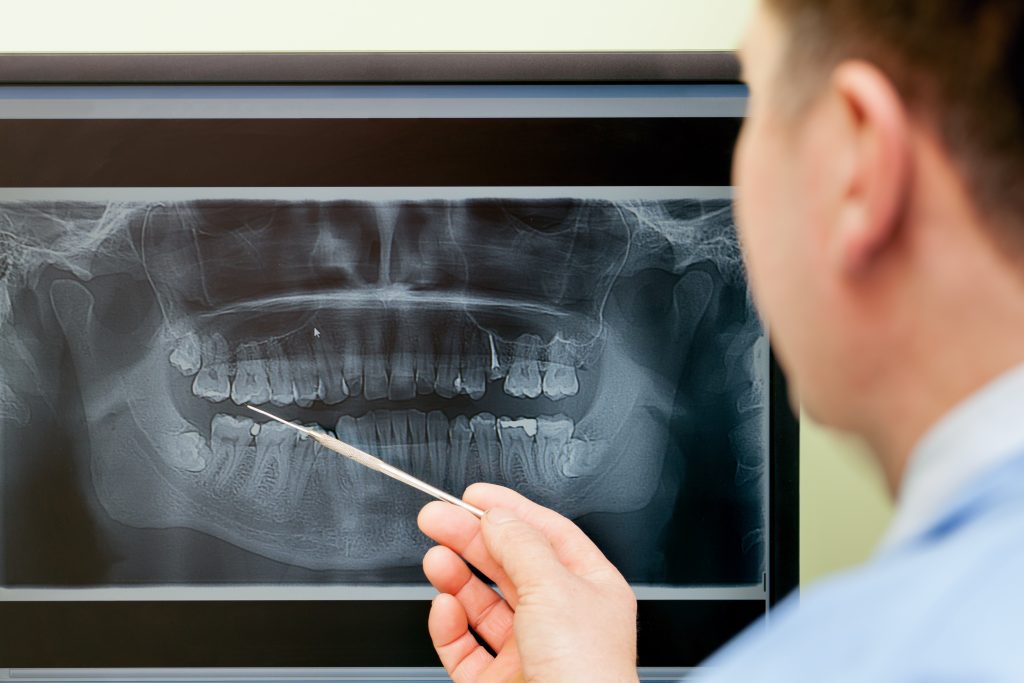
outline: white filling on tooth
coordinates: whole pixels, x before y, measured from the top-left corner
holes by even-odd
[[[498,360],[497,353],[494,341],[493,335],[488,332],[488,340],[489,344],[491,361],[491,365],[490,369],[493,371],[499,370],[500,366]]]
[[[254,422],[253,426],[249,430],[251,435],[254,437],[258,436],[261,430],[261,424]]]
[[[518,427],[522,428],[528,436],[533,437],[537,435],[538,424],[536,419],[525,418],[521,418],[517,420],[513,420],[506,418],[501,418],[498,423],[502,429],[508,429]]]

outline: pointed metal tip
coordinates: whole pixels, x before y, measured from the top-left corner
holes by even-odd
[[[254,406],[250,404],[246,404],[246,407],[256,412],[311,436],[315,436],[315,432],[306,428],[283,419],[268,412]]]

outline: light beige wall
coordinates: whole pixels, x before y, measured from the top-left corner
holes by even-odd
[[[20,0],[6,6],[0,52],[33,51],[109,51],[510,50],[624,50],[733,49],[755,0],[634,0],[601,3],[590,0],[526,0],[501,4],[479,0],[360,0]],[[803,577],[806,581],[866,557],[887,520],[888,507],[876,477],[854,444],[806,424],[802,436],[801,536]]]

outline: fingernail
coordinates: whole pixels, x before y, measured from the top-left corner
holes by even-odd
[[[493,508],[489,510],[485,514],[488,523],[495,524],[502,524],[516,519],[515,515],[510,511],[500,508]]]

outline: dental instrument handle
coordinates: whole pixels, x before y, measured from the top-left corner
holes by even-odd
[[[246,406],[252,410],[293,428],[314,439],[325,448],[350,459],[364,466],[382,473],[438,499],[457,506],[469,512],[478,518],[482,518],[484,511],[399,469],[370,454],[340,440],[297,425],[251,405]]]

